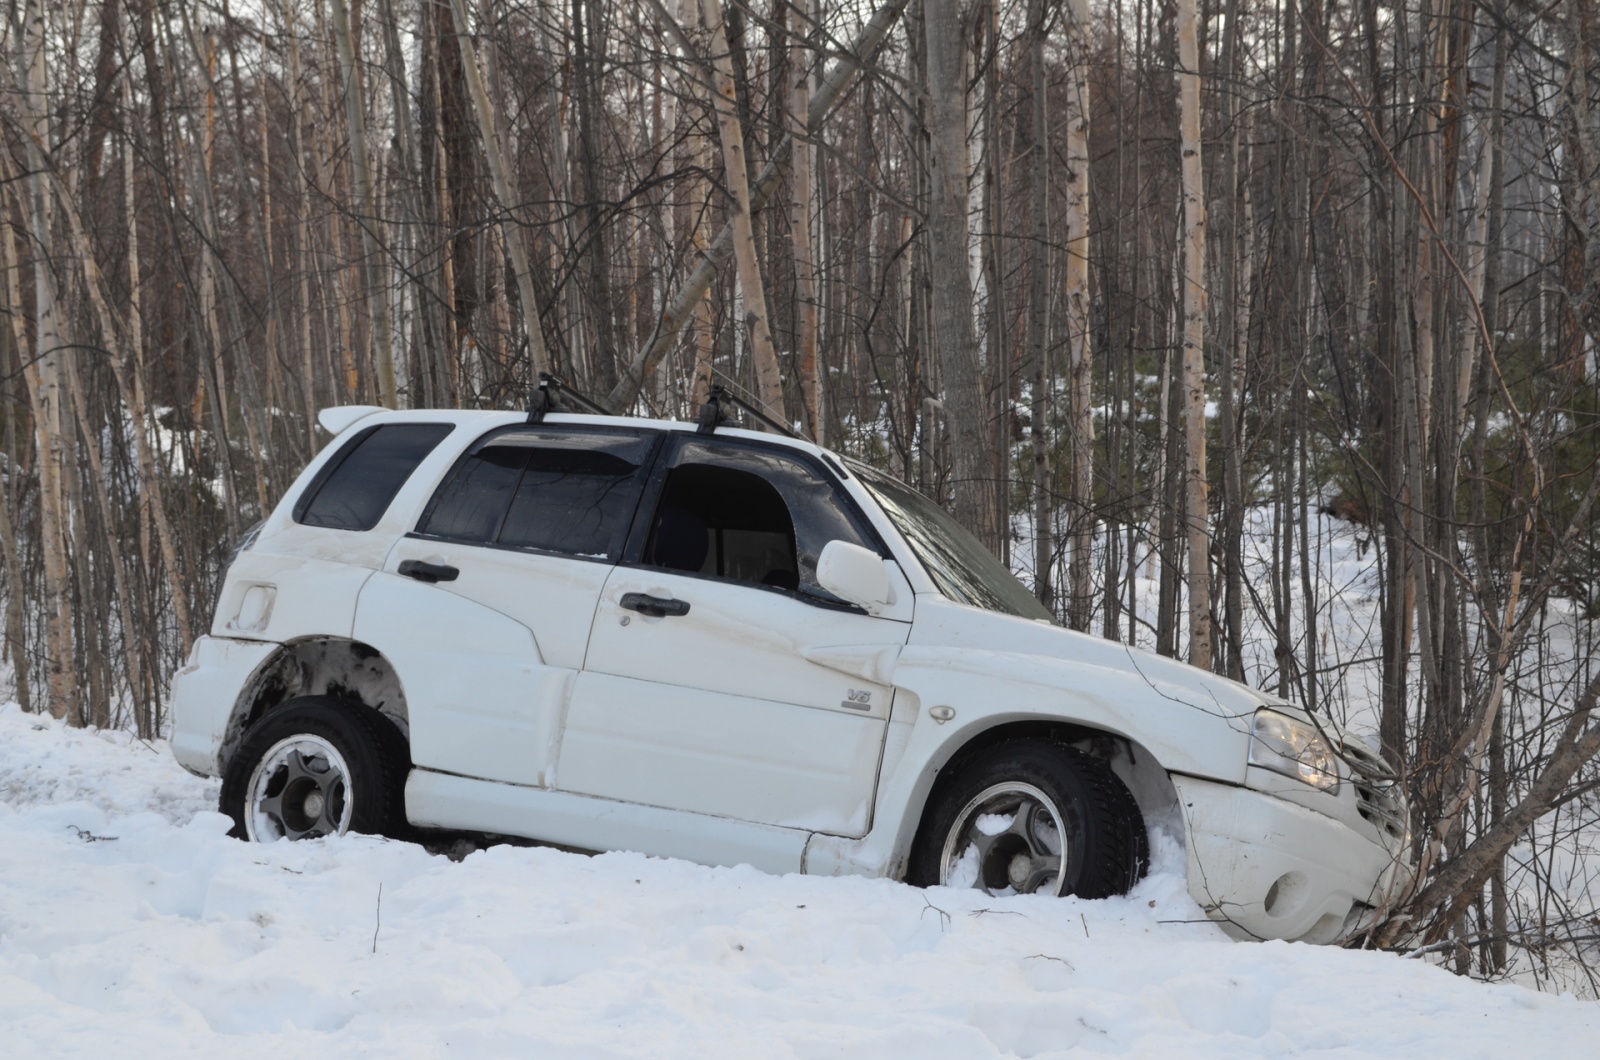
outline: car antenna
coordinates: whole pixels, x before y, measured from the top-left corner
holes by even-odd
[[[548,372],[539,372],[539,387],[530,396],[527,424],[541,424],[548,413],[567,411],[560,402],[563,396],[586,411],[599,415],[611,415],[609,410],[575,390],[558,377]]]
[[[722,406],[724,402],[735,406],[773,431],[795,440],[804,440],[803,436],[769,416],[754,404],[745,400],[721,384],[713,384],[709,399],[701,408],[697,418],[698,432],[704,434],[713,434],[718,426],[732,425],[731,419]]]

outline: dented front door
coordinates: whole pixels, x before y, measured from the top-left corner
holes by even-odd
[[[562,739],[555,786],[569,791],[762,823],[853,836],[867,832],[893,689],[870,678],[871,666],[840,666],[839,658],[870,658],[875,649],[893,652],[908,639],[911,596],[896,573],[900,610],[892,617],[876,617],[814,594],[815,557],[826,540],[842,536],[873,545],[859,528],[859,515],[818,510],[838,501],[822,470],[792,456],[681,439],[664,484],[654,495],[653,531],[636,562],[613,570],[601,594],[584,667],[578,676]],[[667,541],[674,505],[689,510],[692,539],[704,528],[708,549],[673,556]],[[739,490],[757,491],[746,502]]]

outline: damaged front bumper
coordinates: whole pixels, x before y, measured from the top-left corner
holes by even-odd
[[[1378,828],[1356,826],[1268,792],[1185,776],[1172,776],[1185,822],[1189,891],[1205,912],[1235,938],[1331,942],[1362,927],[1365,913],[1389,900],[1408,884],[1412,873],[1404,840]]]

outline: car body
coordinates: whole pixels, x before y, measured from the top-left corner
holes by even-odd
[[[1405,809],[1379,758],[1356,740],[1280,700],[1173,660],[1057,627],[982,547],[907,486],[802,440],[726,427],[614,417],[345,407],[322,413],[335,436],[231,561],[209,635],[199,638],[173,685],[173,753],[191,771],[221,776],[241,833],[259,839],[383,825],[349,811],[393,798],[391,825],[472,830],[595,850],[621,849],[766,870],[955,882],[959,857],[1004,839],[1023,852],[979,886],[1115,894],[1142,873],[1146,825],[1178,838],[1187,853],[1189,890],[1210,916],[1238,937],[1337,940],[1409,878]],[[1068,802],[1100,799],[1121,833],[1121,854],[1061,853],[1063,831],[1094,830]],[[1121,858],[1100,883],[1065,883],[1070,859]],[[330,811],[318,779],[331,761],[359,780]],[[290,720],[338,715],[362,709],[366,736]],[[988,832],[1025,814],[1044,822],[1023,841]],[[1054,794],[1061,773],[1089,778],[1079,796]],[[284,783],[313,792],[286,821]],[[394,759],[379,778],[352,756]]]

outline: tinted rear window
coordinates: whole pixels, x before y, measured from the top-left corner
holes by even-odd
[[[527,449],[503,445],[490,445],[467,457],[441,489],[419,529],[425,534],[464,541],[491,542],[497,539],[500,527],[526,465]]]
[[[454,428],[448,424],[406,424],[385,424],[359,433],[330,461],[295,506],[294,518],[301,524],[349,530],[368,530],[374,527],[412,472]]]
[[[491,436],[467,456],[437,494],[417,531],[421,534],[474,543],[561,553],[581,557],[614,560],[620,555],[638,500],[647,459],[654,443],[653,436],[609,431],[566,431],[546,429],[520,429]]]

